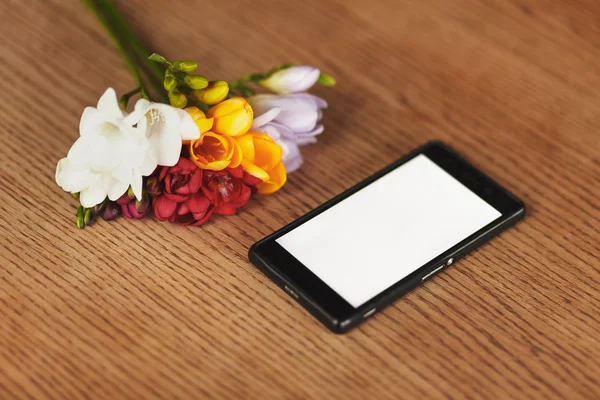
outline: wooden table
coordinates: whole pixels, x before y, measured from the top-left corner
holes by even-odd
[[[600,4],[595,0],[503,0],[493,1],[439,0],[362,2],[357,0],[265,1],[121,1],[122,10],[137,32],[157,51],[173,58],[197,59],[205,76],[228,80],[287,61],[315,64],[338,78],[338,87],[315,90],[331,104],[325,116],[326,131],[317,144],[304,148],[306,164],[277,195],[256,197],[238,216],[217,218],[201,228],[186,228],[152,220],[103,222],[79,232],[74,224],[75,201],[54,183],[54,167],[78,135],[78,121],[83,107],[93,104],[108,85],[122,93],[134,86],[114,47],[90,13],[75,0],[1,1],[0,6],[0,184],[0,398],[232,398],[245,399],[600,398],[600,346]],[[422,143],[433,138],[444,140],[526,201],[527,219],[352,332],[341,337],[327,331],[250,264],[246,256],[249,245]]]

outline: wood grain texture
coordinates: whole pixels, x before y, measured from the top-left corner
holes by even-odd
[[[349,399],[600,398],[600,22],[600,4],[596,0],[400,1],[317,0],[301,1],[121,1],[121,7],[134,28],[153,48],[169,57],[198,60],[206,77],[227,80],[289,60],[317,65],[339,78],[336,88],[315,90],[331,104],[325,115],[326,130],[318,144],[304,148],[306,164],[277,195],[256,197],[238,216],[214,219],[200,229],[180,227],[151,220],[103,222],[81,232],[73,227],[74,200],[54,184],[54,167],[78,135],[78,121],[83,107],[94,103],[108,85],[123,93],[134,84],[100,26],[79,2],[54,0],[4,1],[0,8],[0,398],[130,398]],[[527,202],[527,219],[344,337],[330,334],[250,264],[245,254],[252,243],[372,173],[423,142],[436,138],[447,142]]]

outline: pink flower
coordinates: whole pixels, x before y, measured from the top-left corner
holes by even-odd
[[[121,208],[123,215],[127,218],[132,219],[130,218],[140,219],[147,215],[150,210],[150,202],[147,194],[144,190],[142,197],[143,200],[139,201],[134,198],[130,198],[127,193],[121,196],[116,202]]]

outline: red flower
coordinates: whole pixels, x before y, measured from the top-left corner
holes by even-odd
[[[197,226],[202,224],[210,218],[213,212],[212,204],[203,194],[200,190],[202,182],[202,170],[189,160],[181,157],[174,167],[163,167],[160,171],[157,182],[150,177],[148,184],[152,186],[148,188],[149,193],[158,194],[153,200],[153,210],[156,218],[162,221],[166,220],[183,225],[192,225]]]
[[[234,168],[230,168],[226,170],[216,171],[205,170],[202,191],[214,206],[214,214],[227,215],[235,214],[238,209],[247,203],[252,194],[252,190],[248,185],[244,183],[244,172],[241,166]]]
[[[159,181],[164,187],[164,194],[170,199],[177,202],[183,202],[191,195],[198,192],[202,184],[202,170],[187,158],[180,158],[177,164],[172,167],[163,167],[158,177]]]

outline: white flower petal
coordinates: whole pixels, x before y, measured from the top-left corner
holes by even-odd
[[[164,104],[155,103],[151,105],[152,120],[147,124],[146,137],[148,138],[150,147],[149,151],[157,155],[156,160],[159,166],[173,166],[178,162],[181,150],[182,142],[180,128],[181,130],[181,119],[180,110]]]
[[[156,161],[151,156],[148,151],[148,153],[145,158],[141,165],[139,166],[139,170],[143,177],[144,176],[148,176],[152,174],[157,167],[158,165]]]
[[[128,185],[132,184],[133,178],[133,173],[132,168],[124,163],[111,170],[111,175],[116,179]]]
[[[167,131],[151,139],[151,145],[154,145],[158,150],[157,164],[163,166],[174,166],[178,161],[180,156],[182,144],[180,135],[176,132],[172,131]]]
[[[100,133],[108,122],[106,116],[93,107],[86,107],[83,112],[80,121],[79,128],[80,136],[96,135]]]
[[[56,179],[57,184],[64,190],[71,193],[76,193],[88,187],[94,175],[89,170],[86,166],[74,164],[67,158],[64,158],[57,164]]]
[[[131,187],[134,194],[137,199],[141,201],[142,200],[143,190],[143,179],[141,174],[138,170],[134,170],[132,176],[133,174],[133,180],[131,184]]]
[[[125,125],[132,126],[138,124],[141,120],[145,120],[144,116],[150,111],[150,107],[152,103],[145,99],[139,99],[134,106],[133,112],[124,117],[123,121]]]
[[[114,177],[107,175],[103,175],[103,181],[104,189],[107,193],[108,197],[111,201],[115,201],[125,194],[127,192],[129,185],[114,178]]]
[[[182,140],[197,140],[200,136],[200,131],[198,127],[195,123],[192,117],[187,112],[182,110],[178,110],[179,115],[181,120],[180,125],[180,136]]]
[[[112,122],[116,122],[123,118],[123,113],[119,106],[117,96],[115,90],[112,88],[107,88],[104,94],[99,99],[97,107],[98,111],[106,116],[108,120]]]
[[[69,162],[67,158],[62,158],[57,164],[56,170],[55,173],[55,179],[56,183],[60,186],[62,186],[60,182],[60,176],[63,170],[67,167]]]
[[[93,179],[88,187],[80,192],[80,201],[82,206],[86,208],[90,208],[96,205],[101,203],[108,196],[104,188],[102,177],[101,175],[96,175]]]

